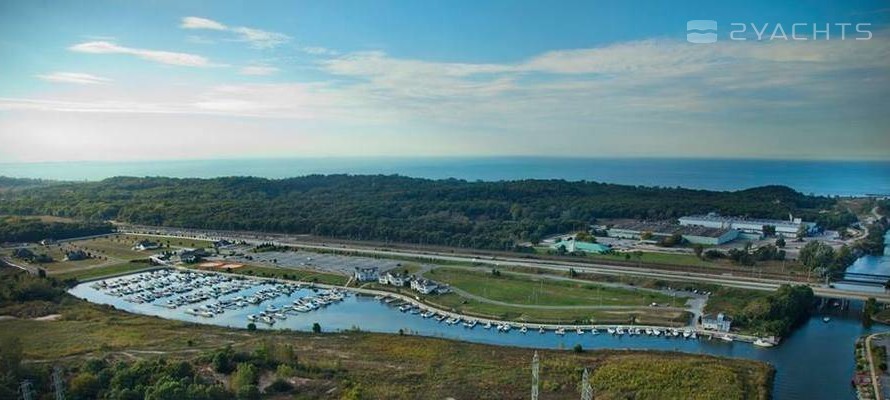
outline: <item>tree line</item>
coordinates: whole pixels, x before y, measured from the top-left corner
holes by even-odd
[[[105,222],[93,221],[47,222],[37,218],[25,218],[14,216],[1,216],[0,221],[0,243],[9,242],[35,242],[45,239],[63,239],[111,233],[114,229],[111,224]]]
[[[96,182],[64,183],[0,191],[0,214],[38,215],[42,214],[77,218],[94,221],[115,220],[137,224],[210,229],[247,230],[314,235],[347,239],[384,241],[494,249],[511,249],[521,242],[537,242],[549,234],[584,230],[598,218],[674,219],[684,215],[714,211],[727,215],[783,219],[790,213],[811,220],[849,219],[845,211],[835,211],[836,199],[804,195],[784,186],[768,186],[730,192],[620,185],[584,181],[532,180],[490,182],[470,182],[456,179],[434,180],[392,176],[312,175],[298,178],[278,179],[235,177],[208,179],[143,178],[120,177]]]

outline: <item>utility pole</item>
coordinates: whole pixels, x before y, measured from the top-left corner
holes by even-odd
[[[65,400],[64,386],[64,382],[62,378],[62,372],[61,367],[55,366],[53,371],[52,378],[52,384],[54,392],[54,396],[55,400]]]
[[[585,368],[583,374],[582,378],[581,393],[581,400],[593,400],[593,391],[589,381],[589,372],[587,368]]]
[[[22,400],[32,400],[33,393],[33,389],[30,380],[22,380],[20,387],[20,392]]]
[[[535,351],[532,363],[532,379],[531,400],[538,400],[539,390],[539,357],[537,351]]]

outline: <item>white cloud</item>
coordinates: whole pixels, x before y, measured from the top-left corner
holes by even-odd
[[[337,55],[340,53],[335,50],[324,47],[318,46],[306,46],[299,49],[305,53],[313,55]]]
[[[231,27],[216,21],[204,18],[190,17],[183,17],[180,27],[184,29],[202,29],[231,32],[236,35],[236,41],[247,42],[252,47],[260,49],[266,49],[273,48],[288,42],[291,38],[287,35],[281,33],[266,31],[254,28],[244,27]]]
[[[256,65],[252,66],[248,66],[241,68],[239,72],[243,75],[247,75],[262,76],[271,75],[278,72],[280,70],[275,67],[263,65]]]
[[[46,81],[63,83],[86,84],[100,84],[110,82],[110,79],[89,74],[84,73],[64,72],[54,72],[49,74],[37,75],[38,78]]]
[[[69,47],[69,50],[77,52],[96,54],[121,54],[132,55],[142,59],[165,64],[192,67],[207,67],[212,66],[208,59],[202,56],[186,53],[164,51],[132,48],[120,46],[110,42],[100,41],[82,43]]]
[[[228,29],[225,25],[213,20],[197,17],[186,17],[182,19],[180,27],[184,29],[199,29],[222,30],[226,30]]]

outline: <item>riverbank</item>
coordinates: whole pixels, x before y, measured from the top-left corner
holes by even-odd
[[[292,344],[303,371],[296,381],[307,389],[307,398],[335,398],[347,388],[360,387],[364,398],[408,399],[435,398],[525,399],[530,389],[530,364],[533,351],[529,349],[478,344],[432,338],[359,332],[315,333],[275,331],[250,331],[195,324],[127,313],[67,297],[61,308],[62,319],[54,321],[15,320],[0,321],[0,339],[22,337],[26,364],[36,365],[61,363],[73,370],[89,359],[128,360],[162,357],[200,363],[199,357],[211,350],[230,346],[237,350],[252,351],[266,341]],[[599,399],[632,396],[639,399],[654,399],[677,396],[692,399],[768,399],[773,371],[767,364],[753,361],[676,353],[609,350],[574,352],[538,349],[541,359],[541,393],[549,398],[575,398],[582,368],[590,368],[592,383]],[[312,374],[312,369],[335,372],[328,376]],[[321,388],[330,392],[312,392]]]

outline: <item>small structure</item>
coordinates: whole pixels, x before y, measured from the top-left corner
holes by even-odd
[[[708,330],[712,330],[722,332],[728,332],[730,331],[732,319],[721,312],[716,315],[710,314],[706,314],[702,316],[702,328]]]
[[[401,287],[406,286],[410,279],[407,274],[399,273],[388,272],[379,278],[379,283],[384,284]]]
[[[415,279],[410,282],[411,289],[416,291],[422,294],[429,294],[436,293],[439,288],[439,284],[433,281],[426,279]]]
[[[223,239],[213,242],[214,249],[215,248],[220,249],[224,249],[230,247],[234,245],[234,243],[224,239]]]
[[[211,255],[203,249],[184,249],[179,255],[180,261],[186,263],[195,263],[201,261],[205,257]]]
[[[581,252],[599,254],[605,253],[611,250],[610,247],[602,244],[573,240],[563,240],[550,245],[550,248],[557,250],[562,246],[566,252],[572,253],[575,252]]]
[[[42,240],[38,243],[44,246],[48,246],[56,243],[55,239],[47,238]]]
[[[156,249],[160,248],[160,244],[158,243],[147,240],[142,240],[133,245],[133,249],[138,251],[142,251]]]
[[[73,250],[75,251],[70,251],[66,253],[66,260],[69,261],[75,261],[84,260],[90,258],[90,255],[85,252],[86,251],[80,250]]]
[[[380,277],[378,267],[371,267],[365,268],[359,267],[355,267],[354,277],[356,281],[361,282],[365,282],[378,281]]]

